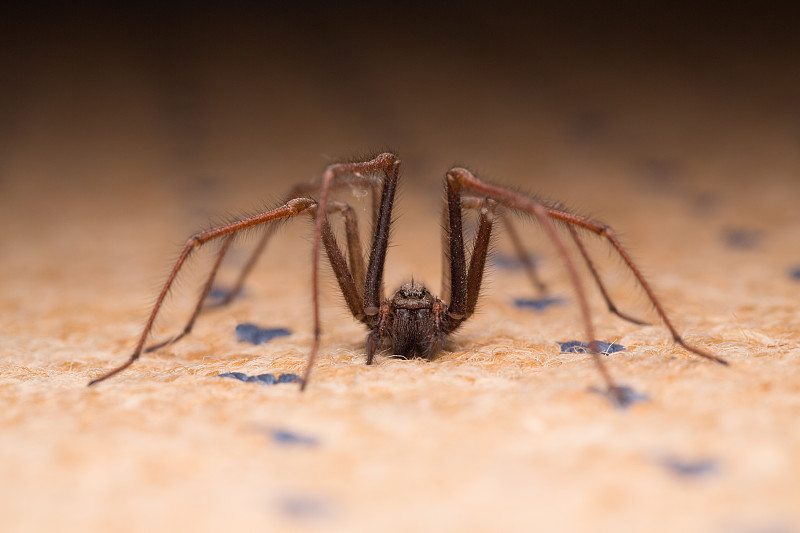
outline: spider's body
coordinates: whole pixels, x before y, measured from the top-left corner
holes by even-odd
[[[105,380],[133,364],[143,351],[151,351],[172,343],[190,332],[213,282],[217,269],[238,232],[255,226],[266,225],[266,232],[224,303],[228,302],[239,292],[244,279],[275,229],[275,222],[304,214],[316,219],[312,255],[312,286],[314,306],[314,340],[302,386],[307,386],[320,339],[319,294],[319,255],[323,248],[351,314],[369,328],[366,345],[368,365],[382,346],[391,344],[392,353],[402,356],[432,358],[441,350],[447,336],[473,315],[479,297],[495,216],[502,221],[533,284],[544,290],[514,228],[505,212],[510,211],[526,214],[538,220],[560,255],[577,295],[587,339],[595,362],[615,398],[621,398],[620,389],[615,385],[599,356],[587,300],[577,270],[554,224],[565,227],[592,275],[611,312],[631,322],[643,323],[618,311],[610,299],[576,229],[581,228],[606,240],[614,249],[640,284],[675,341],[693,354],[721,363],[722,359],[686,343],[673,326],[641,273],[608,226],[571,212],[559,203],[542,201],[514,190],[484,182],[464,168],[451,168],[445,179],[443,298],[437,298],[421,285],[413,282],[403,285],[389,300],[383,296],[383,271],[389,240],[395,194],[399,178],[400,159],[393,154],[385,152],[368,161],[336,164],[327,167],[318,185],[296,187],[286,202],[277,208],[194,235],[187,242],[159,296],[133,354],[124,364],[93,380],[90,385]],[[205,243],[224,237],[222,245],[194,312],[182,333],[172,339],[144,349],[157,314],[179,271],[192,251]],[[362,249],[355,212],[349,204],[329,199],[331,190],[353,186],[366,187],[372,190],[374,231],[367,265]],[[463,209],[478,210],[478,230],[467,263],[462,226]],[[333,235],[328,215],[340,215],[344,221],[347,241],[347,258]]]
[[[451,321],[447,315],[447,307],[440,299],[434,296],[422,285],[411,282],[402,286],[390,300],[385,301],[382,307],[388,311],[383,333],[380,329],[380,319],[369,336],[380,336],[383,341],[391,340],[392,354],[408,358],[419,357],[431,359],[438,354],[446,337],[452,330],[449,326]],[[368,340],[368,362],[371,362],[370,346]]]

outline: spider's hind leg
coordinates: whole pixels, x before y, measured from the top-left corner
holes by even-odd
[[[634,317],[618,310],[617,306],[612,301],[602,281],[598,272],[574,226],[567,224],[567,227],[572,239],[582,256],[610,312],[625,320],[638,325],[648,325],[648,322]]]
[[[638,325],[648,325],[646,321],[634,317],[619,310],[612,300],[606,289],[604,284],[577,231],[572,225],[565,224],[574,242],[593,278],[610,312],[625,320]],[[519,259],[525,269],[529,279],[534,287],[543,295],[547,293],[547,287],[541,279],[533,262],[521,239],[511,218],[501,210],[499,215]],[[559,209],[566,209],[560,204],[552,204]]]
[[[529,252],[525,247],[512,221],[506,213],[500,211],[499,216],[519,260],[526,272],[529,279],[540,295],[544,296],[547,292],[547,287],[540,276],[537,268]]]
[[[223,307],[229,304],[240,295],[246,279],[262,254],[268,243],[277,229],[278,225],[269,225],[259,240],[233,284],[220,299],[214,302],[205,301],[201,306],[207,309],[219,307]],[[207,294],[205,294],[203,299],[207,298]],[[214,266],[218,267],[218,264]]]
[[[511,190],[481,181],[468,170],[461,168],[453,168],[447,174],[448,198],[454,193],[460,194],[461,189],[466,189],[497,202],[507,208],[519,210],[535,217],[540,223],[559,254],[566,269],[576,292],[584,328],[589,345],[591,355],[608,388],[610,396],[619,404],[624,403],[624,391],[616,384],[601,358],[599,351],[590,310],[583,286],[574,264],[565,246],[554,225],[547,207],[536,199]],[[460,213],[460,205],[456,202],[450,201],[450,219]],[[451,256],[453,249],[451,236]]]
[[[202,306],[202,302],[213,281],[214,275],[232,240],[234,234],[249,228],[278,220],[289,218],[304,212],[315,205],[315,201],[308,198],[295,198],[274,209],[206,231],[196,234],[189,238],[168,277],[155,303],[132,355],[124,363],[89,382],[89,386],[94,385],[115,375],[132,365],[140,356],[164,301],[185,262],[196,248],[212,240],[227,237],[217,257],[212,273],[204,286],[203,296],[199,301],[192,316],[183,334],[162,344],[162,346],[170,343],[185,335],[193,323]]]
[[[724,365],[728,365],[727,361],[706,351],[686,342],[676,329],[647,281],[628,253],[617,238],[612,228],[589,218],[581,216],[559,208],[547,208],[547,217],[566,223],[574,233],[574,226],[586,229],[605,239],[610,244],[626,265],[644,291],[662,321],[672,335],[673,341],[688,351],[699,356]]]
[[[182,332],[175,336],[164,341],[149,346],[142,351],[149,353],[175,343],[182,338],[190,333],[197,318],[205,306],[205,302],[213,284],[215,278],[223,259],[230,247],[235,236],[235,233],[231,233],[224,241],[208,277],[204,285],[194,310]]]

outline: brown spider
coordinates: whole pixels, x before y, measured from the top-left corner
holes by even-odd
[[[542,287],[503,208],[526,213],[537,219],[556,248],[575,288],[591,353],[613,399],[622,401],[623,391],[616,386],[600,357],[586,296],[574,264],[553,222],[564,224],[586,263],[610,310],[622,318],[638,324],[643,322],[619,312],[610,299],[576,229],[582,228],[605,238],[619,255],[638,281],[676,343],[692,353],[722,364],[727,364],[724,360],[686,343],[673,326],[649,285],[608,226],[568,211],[562,204],[542,201],[513,190],[484,182],[464,168],[453,168],[446,173],[445,188],[447,206],[444,211],[445,243],[442,298],[437,298],[423,286],[414,282],[403,285],[389,300],[384,297],[383,276],[395,195],[399,176],[400,159],[392,153],[382,153],[370,161],[335,164],[326,167],[319,185],[296,187],[284,204],[272,210],[199,233],[190,237],[162,289],[132,355],[120,366],[91,381],[89,386],[103,381],[127,368],[145,353],[171,344],[190,332],[211,287],[220,264],[238,231],[303,214],[316,218],[312,254],[312,280],[314,319],[314,338],[300,389],[307,387],[318,348],[321,330],[319,311],[319,253],[323,246],[350,312],[370,330],[366,340],[367,364],[371,364],[377,351],[387,344],[395,355],[433,359],[441,349],[446,338],[473,315],[478,300],[495,214],[503,222],[534,283]],[[206,242],[225,237],[199,300],[183,332],[164,342],[144,348],[157,314],[180,269],[193,250]],[[331,190],[347,186],[366,186],[372,190],[374,234],[368,263],[365,267],[355,212],[348,204],[328,199]],[[463,243],[462,208],[479,209],[479,225],[468,267]],[[268,228],[223,304],[229,302],[240,290],[244,280],[277,225],[273,222]],[[344,218],[349,262],[335,240],[328,218],[319,214],[340,213]],[[306,196],[318,193],[318,201]]]

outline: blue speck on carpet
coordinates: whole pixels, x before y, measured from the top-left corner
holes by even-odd
[[[762,241],[764,236],[762,231],[754,228],[737,227],[733,228],[725,228],[722,233],[722,238],[727,247],[744,250],[751,250],[757,248]]]
[[[564,342],[559,342],[561,353],[590,353],[589,343],[581,341],[568,341]],[[601,341],[596,341],[599,352],[600,353],[607,355],[618,352],[625,351],[626,349],[623,345]]]
[[[536,311],[541,311],[545,310],[551,306],[563,304],[566,300],[564,298],[556,297],[542,297],[544,298],[532,299],[526,299],[520,298],[514,299],[514,307],[530,309]]]
[[[334,513],[334,509],[330,502],[317,498],[304,495],[291,495],[283,498],[278,502],[277,509],[281,514],[294,519],[305,520],[317,520],[330,518]]]
[[[219,374],[218,377],[231,378],[248,383],[256,383],[262,385],[273,385],[285,383],[298,383],[302,381],[302,378],[293,373],[285,373],[277,377],[273,374],[262,374],[251,376],[241,372],[230,372],[228,373]]]
[[[677,476],[688,478],[695,478],[711,476],[717,473],[719,469],[716,461],[708,459],[692,460],[687,460],[671,456],[663,458],[659,461],[661,465]]]
[[[299,434],[283,429],[274,429],[270,431],[271,438],[277,443],[284,445],[297,445],[314,446],[318,445],[317,439],[309,436]]]
[[[262,328],[254,324],[246,323],[236,325],[236,336],[238,341],[243,342],[248,342],[256,345],[268,342],[277,337],[290,335],[291,331],[284,328]]]
[[[637,403],[642,403],[650,401],[651,399],[647,394],[641,393],[627,386],[617,386],[620,397],[611,394],[608,389],[601,389],[594,387],[590,388],[589,391],[606,397],[616,408],[623,410]]]
[[[489,259],[491,265],[496,268],[507,270],[519,270],[524,268],[525,264],[521,258],[517,255],[512,255],[498,252],[491,255]],[[539,258],[537,254],[530,253],[529,259],[534,265],[539,262]]]

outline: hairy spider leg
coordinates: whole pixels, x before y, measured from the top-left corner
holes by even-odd
[[[447,336],[474,313],[484,272],[493,223],[493,214],[497,203],[490,199],[480,199],[479,227],[473,244],[469,267],[466,263],[461,212],[462,204],[457,184],[445,181],[445,196],[447,203],[445,207],[445,249],[449,267],[447,279],[456,280],[449,292],[449,306],[420,286],[410,285],[409,289],[415,289],[428,294],[430,307],[430,335],[424,355],[430,359],[440,351]],[[392,299],[382,301],[378,311],[377,321],[373,324],[366,343],[368,364],[372,363],[376,352],[385,338],[393,338],[396,347],[398,334],[393,316],[398,295],[405,289],[401,289]],[[391,217],[386,215],[379,222],[377,233],[388,234]],[[390,214],[393,198],[389,197],[381,206],[382,212]],[[467,202],[472,207],[476,198]]]
[[[352,276],[355,280],[355,287],[358,287],[358,275],[363,275],[363,253],[361,249],[357,219],[353,210],[348,204],[341,202],[331,202],[327,209],[328,213],[337,213],[342,215],[345,220],[345,227],[350,261],[353,270]],[[222,261],[236,234],[232,232],[224,242],[213,265],[190,319],[181,333],[174,337],[150,346],[144,349],[145,354],[172,344],[176,342],[186,335],[190,333],[199,314],[206,306],[205,300],[212,285]],[[277,229],[277,224],[267,226],[264,234],[239,277],[240,279],[252,266],[257,255],[263,251],[269,239]],[[332,245],[338,247],[329,226],[323,236],[329,258],[333,265],[334,259]],[[339,278],[342,291],[349,306],[355,317],[360,320],[363,316],[363,310],[359,313],[353,306],[353,300],[348,293],[343,292],[350,287],[345,284],[345,280]],[[316,216],[316,208],[312,206],[305,212],[312,217]],[[225,305],[231,299],[227,298],[217,306]],[[235,287],[228,295],[237,290]]]
[[[538,290],[540,294],[545,294],[547,290],[546,284],[543,282],[538,274],[538,271],[529,253],[526,249],[514,225],[509,217],[501,210],[499,213],[499,217],[508,235],[516,254],[521,262],[533,286]]]
[[[172,344],[176,342],[191,332],[194,324],[203,307],[204,302],[213,284],[214,279],[223,259],[231,245],[236,233],[231,233],[225,240],[218,253],[206,282],[204,285],[197,303],[186,325],[181,333],[171,338],[148,347],[144,349],[144,353],[148,353]],[[270,229],[274,227],[270,225]]]
[[[598,368],[607,384],[609,391],[618,402],[622,400],[623,393],[615,384],[600,358],[590,312],[584,290],[576,269],[563,243],[550,219],[585,228],[607,239],[637,279],[661,318],[671,333],[674,341],[688,351],[700,356],[722,364],[728,364],[724,360],[685,342],[672,325],[654,293],[630,257],[615,237],[611,228],[587,218],[576,215],[558,207],[547,206],[533,198],[511,190],[484,182],[464,168],[453,168],[447,175],[465,187],[494,200],[509,208],[518,210],[534,215],[541,224],[558,251],[567,270],[577,295],[587,337],[589,341],[590,350]]]
[[[535,290],[541,294],[546,294],[547,287],[538,274],[536,266],[521,239],[512,221],[502,209],[497,209],[497,203],[484,197],[474,196],[468,196],[462,193],[461,200],[462,208],[480,210],[486,208],[490,209],[492,217],[497,216],[505,229],[510,238],[515,254],[526,272],[528,278]],[[449,299],[449,289],[450,267],[448,254],[444,254],[442,266],[442,299]],[[447,241],[449,234],[447,230],[448,219],[447,215],[448,211],[445,204],[444,214],[444,222],[445,232],[443,232],[445,248],[447,248]],[[445,195],[445,203],[447,199]]]
[[[351,235],[359,235],[352,228],[357,227],[356,214],[348,205],[348,209],[344,211],[345,223],[349,251],[348,255],[351,259],[351,269],[357,287],[364,288],[366,268],[360,238],[353,239]],[[220,307],[229,304],[241,291],[248,276],[263,253],[277,226],[273,225],[268,227],[254,248],[231,288],[220,302],[213,307]],[[373,211],[373,227],[377,216],[380,197],[379,196],[381,181],[368,174],[358,174],[360,175],[343,176],[333,184],[332,189],[348,186],[368,186],[371,192]],[[320,187],[318,183],[296,185],[291,191],[287,197],[292,198],[318,195]]]
[[[381,200],[377,218],[374,228],[374,234],[363,292],[363,307],[366,323],[371,326],[377,322],[383,295],[383,274],[391,220],[392,208],[399,175],[400,159],[389,153],[384,153],[367,162],[342,163],[328,166],[323,174],[318,207],[319,212],[325,213],[329,195],[337,179],[344,175],[357,175],[382,171],[384,177],[381,189]],[[312,251],[312,282],[314,317],[314,339],[301,385],[301,391],[308,385],[318,350],[321,332],[319,306],[319,251],[322,240],[323,226],[328,216],[317,216]]]
[[[476,233],[471,252],[471,262],[481,260],[481,279],[488,253],[491,233],[497,204],[485,198],[460,195],[460,208],[478,210],[479,214],[478,232]],[[448,189],[447,183],[445,183],[442,214],[442,261],[440,298],[445,301],[451,300],[451,281],[453,266],[452,258],[450,252],[452,230],[451,231]],[[532,263],[526,263],[520,256],[520,260],[526,268],[535,268]],[[477,280],[478,284],[477,288],[479,291],[481,281]],[[463,216],[459,208],[459,218]],[[535,272],[531,274],[535,279]],[[480,251],[483,246],[482,255]],[[482,236],[482,232],[487,233]],[[475,296],[477,300],[477,291]]]
[[[473,246],[469,267],[467,269],[463,238],[463,222],[461,184],[448,174],[445,180],[445,196],[447,200],[447,214],[445,218],[448,222],[446,235],[447,245],[446,249],[449,260],[448,291],[449,304],[447,309],[448,321],[447,333],[452,332],[474,313],[482,283],[494,219],[495,201],[483,198],[479,213],[479,224]],[[468,200],[467,204],[472,204],[472,200]]]
[[[231,287],[217,304],[210,306],[207,305],[203,307],[222,307],[227,305],[241,293],[246,280],[274,234],[278,230],[278,225],[269,225],[264,231],[245,264]]]
[[[612,228],[608,226],[562,209],[548,208],[548,216],[554,219],[559,220],[573,226],[577,226],[588,230],[607,240],[612,246],[633,274],[648,297],[662,321],[670,332],[674,341],[688,351],[702,357],[724,365],[728,365],[727,361],[706,351],[687,343],[677,331],[673,325],[649,284],[617,238]]]
[[[354,280],[355,274],[348,269],[348,265],[336,241],[328,221],[323,222],[323,231],[322,236],[327,255],[347,304],[356,319],[362,320],[364,316],[361,299],[357,284]],[[191,332],[193,325],[202,309],[204,302],[225,254],[228,250],[236,233],[232,232],[225,239],[201,292],[199,299],[189,320],[183,331],[179,335],[146,348],[142,353],[148,353],[176,342],[186,335]],[[351,207],[345,203],[336,201],[329,203],[327,209],[328,213],[341,213],[345,219],[345,225],[351,266],[361,264],[363,272],[363,257],[359,235],[357,220]],[[316,202],[312,201],[304,210],[296,214],[307,214],[315,218],[317,214]],[[91,385],[114,375],[115,372],[94,380]],[[180,265],[176,265],[176,270],[171,278],[177,275]],[[154,308],[153,319],[158,310]],[[274,231],[274,225],[267,228]],[[149,322],[147,326],[151,327],[153,323]],[[155,305],[160,306],[162,302],[160,301]],[[124,368],[128,366],[133,362],[129,362]],[[149,336],[149,331],[144,333]],[[359,267],[353,267],[354,271]],[[168,283],[173,281],[169,278]]]
[[[568,230],[573,240],[576,245],[593,277],[610,312],[625,320],[638,325],[647,325],[647,322],[622,312],[621,313],[611,299],[601,279],[599,274],[584,245],[577,231],[573,225],[566,224]]]
[[[515,253],[522,264],[532,285],[542,294],[546,293],[547,287],[541,280],[534,264],[512,220],[504,210],[500,209],[497,214],[511,240]],[[613,302],[601,278],[578,233],[572,225],[565,224],[570,234],[586,264],[610,312],[625,320],[638,325],[647,325],[647,322],[620,311]],[[484,199],[476,196],[462,196],[462,206],[466,208],[477,208],[481,206]],[[555,202],[546,202],[552,207],[564,210],[565,208],[562,204]]]
[[[320,187],[295,187],[296,193],[317,188],[321,190],[320,204],[309,198],[293,198],[281,207],[195,235],[189,239],[172,270],[153,308],[134,352],[124,364],[91,381],[89,386],[101,382],[126,369],[138,359],[143,351],[151,351],[175,342],[190,332],[216,276],[217,271],[237,232],[261,224],[294,216],[305,212],[316,218],[314,256],[318,257],[318,243],[322,242],[348,306],[356,319],[373,323],[376,319],[372,316],[366,317],[363,310],[365,302],[381,301],[383,291],[382,278],[383,260],[388,239],[388,226],[386,232],[378,231],[381,222],[375,221],[376,234],[369,270],[365,271],[356,217],[349,205],[339,202],[327,202],[330,189],[353,184],[368,184],[373,190],[373,212],[376,219],[381,216],[375,198],[379,186],[382,194],[381,204],[389,207],[383,218],[390,222],[391,208],[398,173],[399,161],[393,154],[383,154],[368,162],[338,164],[327,167]],[[178,273],[194,249],[208,241],[228,235],[220,250],[192,314],[183,332],[175,337],[144,349],[144,344],[151,331],[157,315]],[[350,266],[342,255],[326,217],[315,216],[320,210],[343,213],[345,220]],[[319,319],[318,263],[315,259],[312,271],[314,318],[314,342],[308,361],[313,364],[318,346],[320,330]],[[269,226],[243,270],[234,288],[225,300],[230,302],[274,232],[274,226]],[[377,181],[366,175],[381,170],[385,173],[385,178],[391,186],[388,196],[385,187],[380,187],[383,180]],[[310,374],[310,363],[300,389],[304,388]]]
[[[233,234],[239,231],[275,220],[279,220],[295,216],[315,205],[314,200],[306,198],[296,198],[275,209],[196,234],[189,238],[167,279],[156,301],[133,353],[125,363],[90,381],[88,385],[91,386],[103,381],[117,374],[130,366],[140,357],[147,339],[151,331],[157,315],[178,273],[194,249],[213,239]],[[221,261],[227,247],[223,245],[222,253],[218,254],[217,263]],[[210,286],[208,282],[205,286]]]
[[[330,264],[349,309],[354,318],[362,322],[366,318],[363,307],[363,297],[360,289],[358,276],[363,274],[363,258],[357,222],[353,209],[347,203],[330,201],[327,208],[328,213],[336,212],[342,213],[346,221],[345,225],[350,265],[346,261],[337,242],[327,219],[323,220],[322,233],[322,239]],[[315,209],[313,215],[318,216]]]
[[[600,357],[590,311],[581,280],[564,244],[547,215],[547,211],[542,204],[535,200],[503,188],[487,184],[481,181],[466,169],[455,168],[448,171],[448,179],[489,197],[509,207],[521,209],[535,216],[540,223],[561,256],[576,291],[586,334],[590,347],[590,351],[598,369],[607,385],[610,393],[615,400],[621,403],[623,393],[615,383]]]

